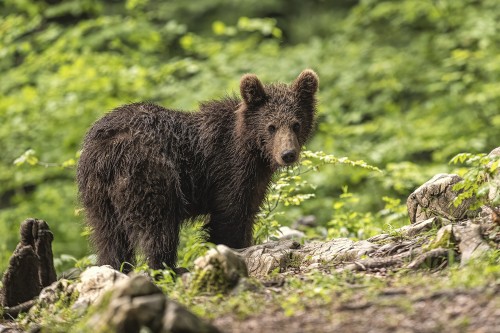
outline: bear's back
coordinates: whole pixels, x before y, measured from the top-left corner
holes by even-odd
[[[128,140],[141,141],[145,144],[153,144],[155,140],[164,140],[171,136],[174,138],[184,135],[185,130],[189,128],[192,122],[189,113],[167,109],[158,105],[150,103],[134,103],[118,107],[95,122],[85,137],[84,146],[92,141],[97,142]]]

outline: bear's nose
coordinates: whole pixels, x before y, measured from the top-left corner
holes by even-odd
[[[290,164],[296,161],[297,157],[295,150],[287,150],[283,152],[282,151],[281,157],[283,161],[287,164]]]

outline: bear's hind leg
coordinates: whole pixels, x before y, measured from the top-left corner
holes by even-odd
[[[134,154],[130,159],[134,161],[133,167],[128,167],[130,173],[125,173],[117,178],[116,185],[112,194],[113,205],[119,217],[118,225],[127,230],[130,241],[146,258],[150,268],[155,269],[162,269],[166,266],[174,268],[176,264],[180,225],[184,215],[184,197],[181,189],[179,168],[163,151],[159,152],[155,147],[144,145],[140,154]]]
[[[165,266],[173,269],[176,267],[177,255],[177,250],[179,243],[180,219],[175,219],[169,218],[154,225],[149,225],[147,232],[141,235],[141,246],[150,268],[155,269],[164,269]]]
[[[124,273],[128,273],[132,268],[135,263],[134,256],[134,251],[125,232],[114,229],[111,234],[108,230],[104,230],[105,228],[94,227],[91,237],[91,241],[96,251],[98,259],[97,260],[97,265],[111,265],[114,269],[123,271]]]

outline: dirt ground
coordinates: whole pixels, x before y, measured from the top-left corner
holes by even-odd
[[[500,332],[500,282],[495,285],[478,289],[467,290],[453,289],[427,293],[409,288],[401,289],[385,289],[380,293],[375,301],[367,301],[363,291],[356,292],[349,302],[334,302],[327,305],[307,307],[291,316],[285,316],[283,310],[272,305],[257,316],[239,320],[230,315],[224,316],[213,321],[216,326],[224,332],[238,333],[243,332],[279,333],[330,332],[368,332],[372,333],[385,332],[465,332],[488,333]]]
[[[335,279],[331,277],[340,269],[333,264],[332,271],[319,267],[326,279],[311,278],[308,272],[299,268],[294,272],[289,272],[281,276],[283,283],[269,287],[255,295],[255,304],[264,304],[255,315],[239,317],[229,312],[211,322],[223,332],[301,333],[308,332],[368,332],[372,333],[385,332],[455,332],[500,333],[500,270],[497,259],[486,264],[474,265],[475,259],[471,259],[470,264],[456,263],[449,266],[447,262],[457,260],[446,256],[439,261],[434,261],[433,268],[409,269],[411,264],[404,267],[400,265],[383,267],[375,264],[374,268],[352,274],[362,277],[357,281],[350,281],[342,276]],[[498,225],[488,217],[477,224],[456,225],[454,230],[467,230],[463,235],[472,235],[470,239],[462,236],[460,246],[462,252],[472,252],[484,245],[485,239],[489,240],[489,250],[498,251]],[[384,249],[403,251],[395,256],[404,255],[407,246],[411,252],[429,242],[428,235],[420,240],[415,234],[407,239],[383,246]],[[316,298],[309,293],[303,298],[300,289],[307,289],[303,285],[322,288],[321,292],[326,291]],[[283,307],[289,297],[298,294],[298,305],[287,309]],[[305,284],[290,284],[290,279],[301,279]],[[380,263],[399,262],[381,260]],[[482,232],[480,237],[479,228],[480,224]],[[326,300],[320,300],[326,294]]]

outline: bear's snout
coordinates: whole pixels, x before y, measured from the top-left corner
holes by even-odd
[[[285,127],[278,129],[275,135],[273,142],[273,155],[275,160],[278,165],[283,166],[288,166],[296,162],[299,158],[300,146],[297,138],[295,133],[291,130]]]
[[[297,152],[294,150],[286,150],[282,152],[281,157],[283,161],[287,164],[291,164],[297,161]]]

